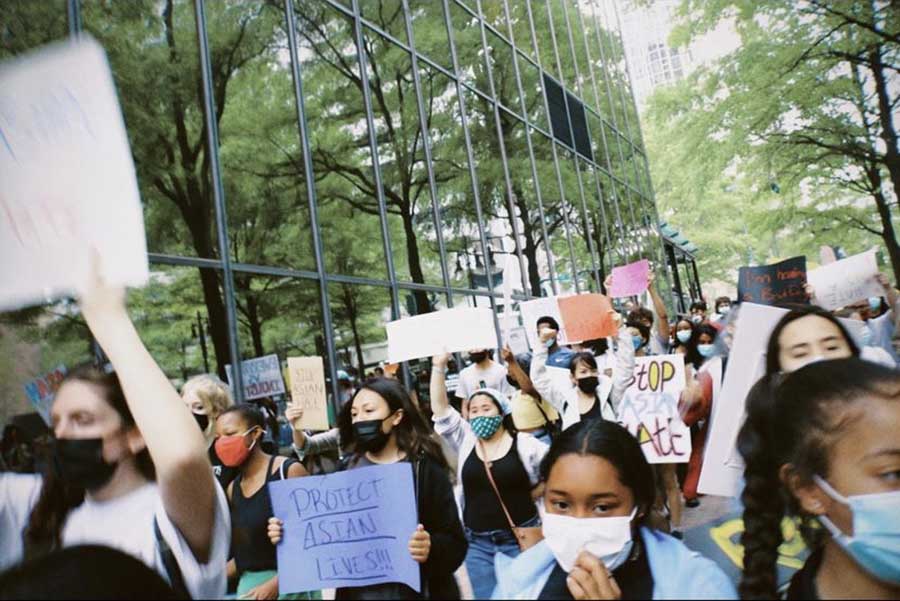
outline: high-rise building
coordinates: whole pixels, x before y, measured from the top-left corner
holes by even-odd
[[[129,310],[150,351],[174,381],[205,371],[223,373],[227,364],[262,355],[325,357],[330,390],[337,392],[338,369],[360,378],[384,359],[385,321],[453,306],[501,306],[504,284],[511,283],[515,301],[557,293],[598,291],[613,266],[646,257],[653,259],[660,288],[667,289],[668,274],[641,134],[615,13],[596,0],[342,0],[111,2],[95,0],[2,3],[0,7],[0,59],[21,53],[41,44],[85,31],[98,39],[107,50],[122,104],[140,184],[152,274],[150,286],[130,293]],[[7,317],[14,334],[40,348],[31,376],[60,364],[73,365],[91,358],[90,338],[70,302]]]

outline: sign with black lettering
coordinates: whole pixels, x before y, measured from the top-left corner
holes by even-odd
[[[274,482],[268,484],[274,515],[284,522],[283,537],[277,548],[280,595],[333,588],[356,587],[386,583],[404,583],[419,593],[421,587],[419,566],[411,556],[407,545],[417,526],[417,513],[411,463],[402,463],[366,467],[320,476],[311,476]]]
[[[792,303],[807,304],[808,301],[804,287],[807,282],[806,256],[798,256],[772,265],[752,267],[741,267],[739,271],[738,296],[741,301],[765,305],[780,305]]]
[[[619,422],[636,437],[649,463],[684,463],[689,461],[691,453],[690,429],[682,421],[678,408],[680,396],[686,385],[685,367],[683,355],[665,355],[635,358],[635,368],[631,383],[618,410]]]

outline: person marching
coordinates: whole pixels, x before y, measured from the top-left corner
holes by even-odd
[[[451,355],[445,354],[432,358],[431,398],[436,432],[443,437],[458,456],[457,480],[457,499],[469,544],[465,562],[476,600],[488,598],[496,583],[494,564],[497,554],[516,556],[521,549],[516,530],[524,527],[523,533],[532,532],[539,524],[535,502],[539,465],[548,447],[529,434],[517,431],[510,416],[511,409],[507,400],[499,391],[488,389],[475,390],[468,400],[469,414],[467,421],[448,402],[445,381],[446,367]]]

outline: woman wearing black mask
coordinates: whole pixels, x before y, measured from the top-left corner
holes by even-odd
[[[459,599],[459,592],[453,574],[465,558],[467,543],[460,524],[449,475],[449,468],[439,444],[432,436],[423,417],[399,382],[384,378],[369,380],[345,406],[338,419],[341,443],[353,451],[346,460],[346,469],[406,462],[412,463],[420,526],[410,535],[409,548],[411,557],[421,565],[423,592],[420,596],[404,584],[387,584],[338,589],[336,599],[413,599],[418,598]],[[283,523],[272,517],[269,521],[269,538],[275,544],[280,543],[283,533]]]
[[[200,374],[187,380],[182,388],[181,395],[183,401],[190,411],[203,433],[208,445],[209,451],[208,455],[216,477],[223,488],[227,487],[238,473],[237,469],[225,466],[216,454],[214,444],[216,419],[225,411],[234,405],[229,387],[216,376],[211,374]]]
[[[180,595],[198,598],[220,598],[225,592],[225,567],[229,542],[228,507],[224,493],[215,483],[202,433],[172,385],[144,347],[125,309],[125,289],[108,287],[101,280],[96,266],[93,279],[79,302],[82,315],[119,376],[91,368],[70,372],[57,393],[50,411],[54,436],[54,456],[44,477],[0,474],[0,569],[46,551],[75,545],[96,544],[116,548],[136,557],[165,577]]]
[[[635,350],[630,329],[621,326],[621,316],[613,311],[613,316],[619,332],[617,349],[611,377],[600,373],[596,359],[591,352],[580,352],[573,356],[569,369],[570,375],[569,386],[565,386],[551,376],[547,366],[547,353],[540,350],[533,355],[530,374],[535,387],[542,397],[550,402],[562,416],[562,427],[565,429],[583,420],[600,418],[610,421],[617,421],[617,409],[632,378],[635,362]],[[545,329],[541,337],[551,335]]]

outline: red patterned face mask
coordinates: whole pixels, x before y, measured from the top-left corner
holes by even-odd
[[[217,455],[224,465],[228,467],[238,467],[245,462],[256,443],[256,438],[248,448],[245,443],[245,437],[256,429],[255,426],[243,434],[220,437],[214,442],[215,450]]]

